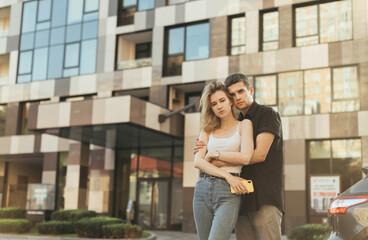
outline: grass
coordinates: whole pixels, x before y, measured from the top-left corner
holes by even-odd
[[[53,235],[39,234],[36,228],[34,227],[27,233],[16,234],[14,233],[10,233],[8,234],[15,235],[20,235],[37,236],[48,236],[63,237],[78,238],[78,235],[76,233],[72,234],[69,234]],[[151,234],[145,231],[144,231],[142,235],[142,238],[146,238],[150,236],[151,236]]]

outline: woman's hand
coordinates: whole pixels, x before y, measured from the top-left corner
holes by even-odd
[[[228,174],[226,178],[226,180],[235,191],[235,194],[244,194],[249,193],[245,185],[241,182],[245,180],[245,179]]]
[[[211,150],[213,151],[208,151],[204,159],[209,162],[213,159],[213,155],[215,151]]]

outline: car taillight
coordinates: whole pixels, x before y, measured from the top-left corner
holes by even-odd
[[[348,208],[353,206],[358,205],[363,203],[368,202],[368,196],[352,196],[348,197],[339,197],[332,201],[329,207],[329,211],[328,209],[329,214],[345,214]]]

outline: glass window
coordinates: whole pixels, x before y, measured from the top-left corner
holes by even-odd
[[[236,55],[245,53],[246,35],[246,20],[245,16],[240,16],[242,17],[233,17],[230,19],[231,23],[231,42],[230,51],[231,55]]]
[[[36,30],[42,30],[49,29],[50,27],[50,21],[45,22],[37,23],[37,25]]]
[[[66,46],[65,57],[65,61],[64,65],[66,68],[78,66],[79,64],[79,52],[80,44],[78,43],[74,44],[70,44]]]
[[[179,28],[171,29],[169,31],[169,55],[184,53],[184,27]]]
[[[256,77],[255,80],[255,98],[258,103],[271,106],[275,106],[277,104],[276,95],[276,86],[277,76],[275,75],[270,75],[268,76],[264,76]]]
[[[136,44],[135,51],[135,59],[150,58],[151,56],[151,51],[152,43],[150,42],[148,43],[146,43]]]
[[[96,11],[98,10],[98,6],[99,0],[86,0],[85,3],[84,13],[85,12],[89,12]]]
[[[309,70],[304,72],[305,101],[304,112],[306,114],[327,113],[331,111],[331,76],[329,67],[323,69]]]
[[[50,50],[48,64],[48,77],[49,79],[56,78],[61,78],[63,69],[64,45],[56,45],[58,46],[54,46],[50,47]]]
[[[60,78],[66,76],[91,73],[95,72],[96,64],[96,59],[90,59],[84,61],[89,63],[88,67],[80,62],[86,56],[96,58],[97,52],[97,41],[98,21],[88,21],[81,23],[82,19],[98,19],[99,0],[35,0],[23,3],[24,9],[23,13],[22,32],[20,43],[19,63],[17,81],[18,83],[31,81],[44,80],[48,78]],[[90,42],[84,42],[83,45],[89,45],[94,52],[87,53],[86,49],[83,51],[84,57],[80,57],[81,51],[81,45],[83,40],[93,40]],[[81,64],[83,71],[79,71]]]
[[[55,45],[64,43],[65,39],[65,27],[60,27],[58,28],[53,28],[51,31],[51,36],[50,45]]]
[[[50,31],[49,30],[46,30],[37,32],[36,31],[35,48],[36,48],[48,46],[49,42]]]
[[[48,48],[43,48],[39,49],[35,49],[34,54],[33,64],[33,68],[32,75],[33,75],[32,80],[34,80],[34,81],[46,79],[47,69],[48,52]]]
[[[51,15],[51,0],[41,0],[39,1],[38,12],[38,17],[37,21],[40,22],[46,21],[50,19]]]
[[[88,13],[84,14],[83,19],[83,21],[89,21],[98,19],[98,12],[90,12],[92,13]]]
[[[351,1],[339,1],[335,2],[320,4],[320,38],[322,43],[329,42],[340,41],[352,39],[352,6]]]
[[[82,42],[81,53],[80,70],[80,74],[89,74],[94,72],[95,71],[96,61],[96,56],[97,40],[93,39],[95,40],[90,40]]]
[[[189,26],[186,29],[186,39],[185,60],[192,60],[208,58],[209,56],[209,23],[202,23],[204,24],[200,24]]]
[[[29,2],[25,2],[23,6],[22,28],[22,33],[30,32],[35,31],[36,23],[37,5],[38,2],[36,1],[31,1]]]
[[[32,68],[32,62],[33,52],[31,51],[26,51],[28,52],[23,52],[20,54],[19,63],[19,68],[18,73],[21,74],[30,73]]]
[[[63,75],[64,77],[68,77],[76,75],[78,75],[79,69],[80,68],[77,67],[73,68],[66,69],[63,71]]]
[[[20,119],[21,121],[21,134],[30,134],[33,132],[30,130],[28,130],[28,125],[29,109],[31,105],[37,104],[40,102],[25,102],[21,104],[22,110],[22,118]]]
[[[361,169],[362,165],[361,152],[361,139],[340,139],[338,140],[309,141],[309,146],[310,170],[310,174],[336,174],[340,175],[341,191],[344,191],[362,178]]]
[[[262,33],[263,43],[262,47],[263,51],[279,49],[279,41],[278,43],[279,38],[279,15],[278,11],[274,11],[272,12],[263,13],[262,17],[263,25]]]
[[[82,21],[83,13],[83,0],[73,0],[71,1],[69,0],[68,17],[67,21],[69,25],[70,24],[78,23]]]
[[[57,178],[57,191],[56,204],[56,210],[63,210],[65,205],[65,198],[64,198],[66,182],[67,167],[68,159],[68,152],[59,152],[58,155],[58,159]]]
[[[125,8],[133,6],[136,6],[137,4],[137,0],[121,0],[123,3],[123,7]]]
[[[303,90],[303,72],[300,71],[296,72],[283,73],[278,75],[278,102],[279,110],[280,114],[284,116],[293,115],[298,115],[303,114],[303,97],[304,99]]]
[[[330,42],[347,40],[352,39],[352,5],[350,0],[344,1],[336,1],[327,3],[323,3],[304,7],[299,7],[295,9],[296,29],[296,46],[302,46]]]
[[[141,154],[139,157],[139,164],[138,177],[148,178],[157,177],[171,177],[171,148],[145,148],[141,150]]]
[[[59,0],[55,1],[55,0],[53,2],[52,22],[52,27],[55,27],[62,26],[66,24],[67,6],[68,1],[66,0]]]
[[[0,136],[4,136],[5,135],[5,131],[6,115],[6,109],[7,109],[6,105],[0,105]]]
[[[81,29],[82,25],[80,24],[76,24],[67,27],[67,32],[66,41],[67,43],[72,42],[80,41],[81,37]]]
[[[152,9],[154,8],[154,0],[139,0],[138,3],[138,11],[140,11]]]
[[[350,67],[333,68],[333,103],[332,109],[333,107],[333,112],[339,112],[358,111],[360,108],[359,94],[358,79],[357,67],[354,66]]]
[[[32,33],[28,33],[23,35],[21,40],[20,49],[21,50],[26,50],[33,49],[34,47],[34,39],[35,35],[32,31]]]
[[[98,26],[98,22],[97,21],[93,21],[91,22],[87,22],[83,24],[83,28],[82,39],[83,40],[95,38],[97,37]]]

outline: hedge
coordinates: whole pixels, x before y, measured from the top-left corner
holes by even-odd
[[[49,234],[54,235],[65,234],[74,233],[73,223],[69,221],[58,221],[52,220],[54,221],[43,222],[36,224],[36,228],[39,233],[42,234]]]
[[[111,224],[102,226],[102,234],[104,238],[142,238],[143,228],[137,225],[134,225],[122,223],[120,224]]]
[[[287,237],[291,240],[309,240],[318,239],[321,235],[323,236],[329,233],[329,226],[326,224],[307,224],[305,225],[299,226],[292,229],[289,236]]]
[[[0,233],[25,233],[29,232],[32,227],[32,223],[30,221],[23,219],[0,219]]]
[[[94,217],[92,218],[87,218],[79,220],[74,223],[74,228],[79,237],[97,238],[101,238],[103,234],[102,233],[102,226],[104,225],[120,223],[124,222],[121,219],[108,217]]]
[[[22,208],[13,207],[10,207],[6,208],[0,208],[0,219],[25,219],[26,211],[26,210]]]
[[[83,218],[88,218],[95,217],[97,216],[96,212],[92,211],[84,210],[59,210],[61,211],[56,211],[51,214],[51,220],[60,221],[69,221],[74,222],[79,220]]]

